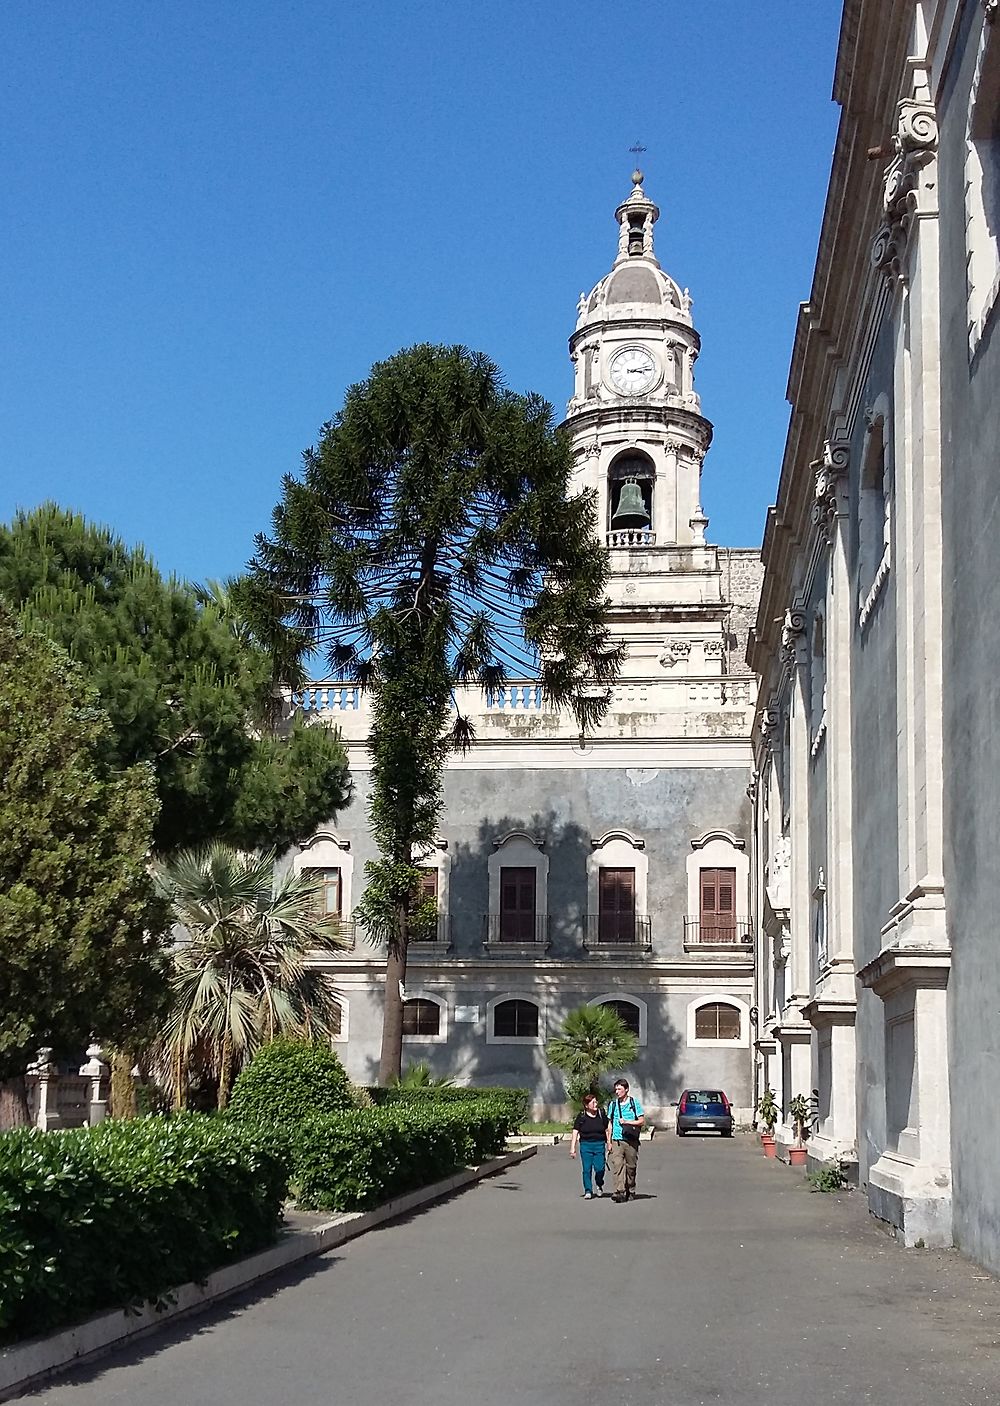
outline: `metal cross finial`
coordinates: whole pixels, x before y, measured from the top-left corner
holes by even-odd
[[[638,157],[640,155],[645,153],[647,149],[644,145],[637,141],[634,145],[629,148],[630,153]]]

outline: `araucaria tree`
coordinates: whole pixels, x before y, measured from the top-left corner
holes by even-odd
[[[162,944],[167,915],[153,888],[148,864],[157,803],[152,769],[142,764],[121,771],[108,762],[114,750],[111,728],[93,690],[63,652],[41,636],[24,631],[0,605],[0,914],[0,1128],[25,1120],[24,1069],[42,1045],[61,1050],[84,1046],[91,1035],[122,1042],[159,1013],[167,992]]]
[[[411,909],[420,872],[412,864],[415,848],[432,840],[442,804],[443,773],[448,753],[475,740],[455,690],[471,683],[492,694],[510,678],[536,672],[549,706],[572,708],[582,730],[599,723],[622,660],[605,624],[606,555],[597,540],[594,497],[573,491],[569,442],[553,425],[552,408],[538,396],[511,393],[488,357],[459,347],[420,345],[375,366],[368,380],[348,390],[343,409],[305,456],[302,478],[286,477],[271,539],[260,536],[242,601],[261,638],[281,624],[308,631],[325,648],[332,668],[362,683],[371,697],[369,818],[380,858],[367,866],[367,887],[358,914],[371,933],[388,943],[380,1082],[400,1076],[403,997]]]
[[[199,589],[162,575],[141,548],[129,548],[107,530],[49,503],[0,527],[0,591],[25,625],[64,647],[96,690],[112,724],[105,745],[111,760],[122,769],[144,761],[152,768],[158,802],[153,845],[162,854],[220,837],[247,848],[273,845],[280,849],[304,839],[345,804],[350,793],[346,755],[334,732],[297,722],[287,734],[273,728],[276,682],[296,683],[301,673],[299,654],[306,641],[289,630],[273,631],[265,648],[238,615],[231,592],[224,588]]]

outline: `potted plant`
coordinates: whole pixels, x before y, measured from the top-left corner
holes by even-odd
[[[792,1166],[802,1166],[806,1164],[807,1158],[807,1150],[805,1140],[810,1119],[810,1105],[807,1097],[799,1093],[789,1103],[789,1113],[794,1123],[795,1145],[789,1149],[789,1161]]]
[[[767,1086],[759,1099],[757,1109],[760,1128],[760,1137],[765,1156],[773,1158],[776,1154],[775,1143],[773,1132],[779,1113],[773,1090]]]

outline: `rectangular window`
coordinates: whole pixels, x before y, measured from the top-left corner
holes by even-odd
[[[340,918],[342,914],[342,893],[341,870],[337,868],[311,868],[304,871],[306,875],[319,885],[319,889],[316,900],[316,915],[323,918]]]
[[[533,867],[506,867],[500,869],[500,941],[531,942],[535,936],[536,872]]]
[[[603,943],[634,943],[636,935],[635,912],[635,869],[601,868],[599,872],[599,940]]]
[[[436,902],[438,897],[438,869],[424,869],[421,875],[419,896],[420,900],[432,900]]]
[[[699,940],[704,943],[734,943],[736,939],[735,910],[735,889],[736,869],[702,869],[700,873],[700,921]]]

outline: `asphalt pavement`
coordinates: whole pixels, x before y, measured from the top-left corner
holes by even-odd
[[[637,1201],[581,1200],[578,1168],[561,1145],[448,1200],[370,1234],[195,1319],[188,1320],[23,1398],[49,1406],[502,1406],[800,1406],[800,1402],[930,1406],[999,1406],[1000,1398],[1000,1282],[952,1252],[905,1250],[874,1226],[858,1193],[811,1194],[800,1173],[766,1160],[750,1137],[681,1139],[662,1134],[641,1148]]]

